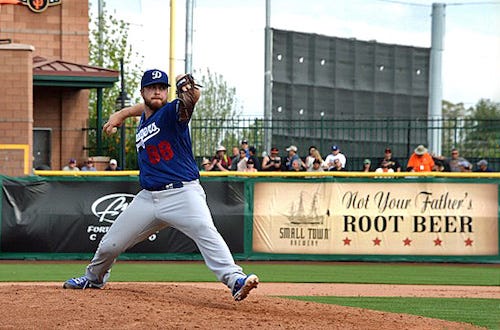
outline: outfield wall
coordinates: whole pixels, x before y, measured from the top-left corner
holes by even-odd
[[[211,172],[202,174],[201,182],[205,190],[215,224],[237,260],[297,260],[455,262],[500,263],[498,188],[500,179],[496,174],[445,174],[429,176],[418,174],[400,173],[389,176],[359,173],[312,173],[290,174],[278,173],[267,176],[261,173],[251,175],[232,172],[223,174]],[[44,176],[33,176],[18,178],[0,176],[2,187],[0,221],[0,259],[24,259],[89,260],[103,235],[140,189],[136,172],[124,172],[110,176],[108,172],[77,175],[57,172],[43,172]],[[202,258],[195,244],[183,234],[171,227],[152,235],[124,253],[120,258],[132,260],[197,260]]]

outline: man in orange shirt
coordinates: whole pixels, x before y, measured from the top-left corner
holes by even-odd
[[[432,171],[435,165],[434,161],[432,157],[428,152],[427,147],[426,149],[423,145],[419,145],[414,151],[414,152],[409,159],[407,165],[407,171],[412,172],[428,172]]]

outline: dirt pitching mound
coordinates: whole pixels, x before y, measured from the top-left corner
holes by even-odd
[[[63,290],[60,284],[5,284],[0,286],[0,329],[189,329],[236,329],[240,328],[253,329],[420,329],[475,329],[471,325],[409,315],[374,311],[370,310],[298,301],[266,296],[252,293],[247,299],[241,302],[233,302],[228,289],[201,288],[187,285],[166,284],[110,283],[104,290]]]

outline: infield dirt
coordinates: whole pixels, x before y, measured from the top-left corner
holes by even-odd
[[[390,329],[478,329],[472,325],[403,314],[382,312],[364,309],[299,301],[274,297],[268,295],[316,295],[321,293],[325,295],[376,296],[383,292],[387,295],[405,296],[402,286],[356,285],[323,285],[300,284],[261,283],[245,301],[233,302],[228,289],[217,283],[111,283],[104,290],[64,290],[61,283],[4,283],[0,285],[0,329],[239,329]],[[469,296],[499,298],[498,288],[486,287],[452,287],[422,286],[420,291],[408,287],[409,296],[465,297]]]

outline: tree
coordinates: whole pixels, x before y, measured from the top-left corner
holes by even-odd
[[[470,114],[467,118],[473,125],[473,126],[466,136],[464,145],[467,150],[474,150],[476,155],[482,158],[496,158],[500,157],[500,103],[496,103],[486,99],[481,99],[473,109],[472,108]]]
[[[89,42],[89,61],[91,65],[117,70],[120,71],[120,59],[124,60],[124,72],[125,90],[130,97],[136,93],[142,73],[138,68],[142,66],[143,57],[133,50],[128,39],[129,24],[114,17],[106,11],[106,6],[103,0],[103,10],[100,28],[98,15],[91,16],[93,12],[89,10],[89,29],[90,33]],[[126,164],[119,164],[123,168],[137,168],[135,145],[135,128],[137,124],[133,117],[126,120]],[[93,155],[96,151],[96,132],[101,127],[96,127],[97,107],[97,92],[94,88],[90,93],[89,102],[89,127],[88,142],[89,154]],[[111,88],[103,89],[102,112],[105,121],[115,109],[115,101],[120,96],[121,84],[116,84]],[[103,136],[103,151],[106,156],[118,159],[120,152],[120,134],[115,134],[111,136]],[[139,97],[133,97],[131,102],[139,102]]]
[[[466,132],[464,128],[464,119],[469,111],[465,108],[463,103],[454,104],[450,102],[444,100],[442,106],[443,119],[442,142],[442,150],[443,154],[449,154],[452,148],[461,148],[461,145],[464,141]]]
[[[236,97],[236,89],[229,86],[221,74],[214,73],[207,69],[202,72],[194,72],[195,77],[202,87],[202,95],[196,106],[191,123],[191,133],[194,153],[197,157],[213,155],[218,145],[222,144],[228,149],[238,141],[238,126],[235,126],[233,122],[234,117],[239,115],[241,111],[238,105]]]

